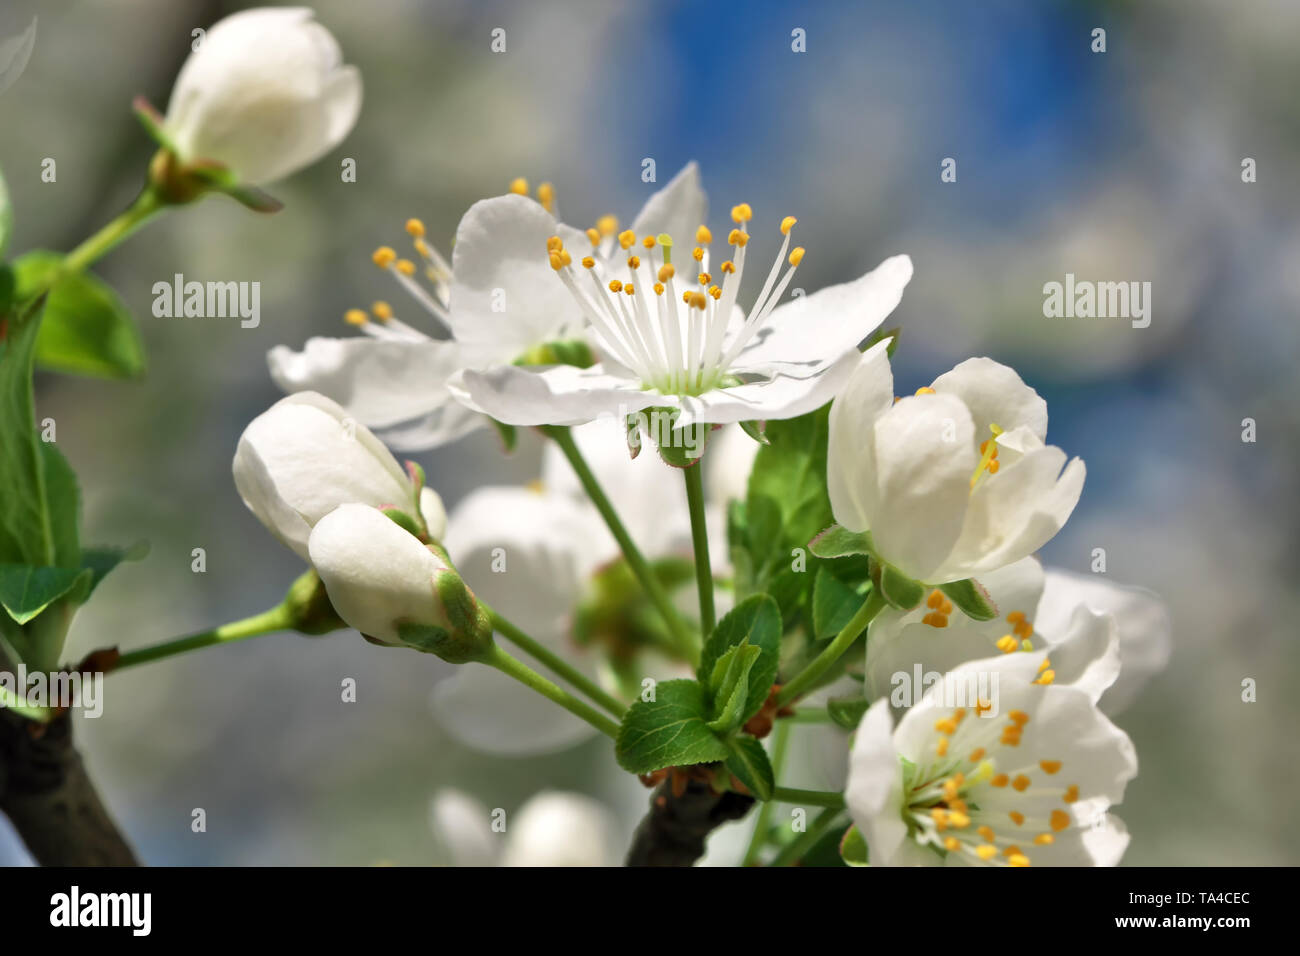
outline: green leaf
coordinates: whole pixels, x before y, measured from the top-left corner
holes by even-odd
[[[35,618],[53,602],[71,593],[75,599],[83,599],[88,592],[92,575],[89,570],[5,564],[0,566],[0,604],[17,624],[22,625]]]
[[[733,647],[745,643],[760,650],[760,654],[748,672],[748,691],[741,723],[753,716],[764,703],[777,676],[782,628],[780,610],[773,598],[765,594],[755,594],[739,603],[720,620],[704,646],[698,673],[702,681],[711,680],[718,661]]]
[[[865,697],[837,697],[827,700],[827,711],[832,721],[839,726],[849,730],[855,730],[871,704]]]
[[[868,866],[868,848],[865,839],[856,826],[850,826],[840,841],[840,856],[848,866],[859,867]]]
[[[762,652],[761,648],[749,645],[745,640],[729,649],[716,663],[707,689],[712,695],[711,713],[714,719],[707,721],[708,727],[715,732],[725,734],[739,728],[748,717],[745,711],[749,693],[749,674]]]
[[[657,683],[655,701],[638,701],[631,706],[625,716],[616,741],[616,754],[619,765],[630,772],[641,774],[673,766],[684,766],[725,760],[730,752],[726,744],[707,727],[704,688],[695,680],[680,679]]]
[[[924,585],[906,576],[889,564],[881,564],[880,594],[890,606],[903,610],[910,610],[919,604],[925,593]]]
[[[60,372],[112,379],[135,378],[143,374],[146,362],[140,335],[130,314],[116,293],[102,280],[88,273],[80,272],[62,276],[50,287],[45,313],[36,347],[36,363],[43,368]],[[18,297],[20,301],[48,282],[60,265],[63,256],[53,252],[38,250],[23,254],[14,263]]]
[[[125,561],[140,561],[150,552],[148,542],[141,541],[126,548],[108,546],[88,548],[81,552],[80,567],[89,570],[92,574],[86,596],[90,595],[104,578],[119,564]]]
[[[998,608],[991,598],[987,590],[974,579],[971,578],[940,585],[940,589],[959,608],[970,618],[977,621],[987,621],[998,617]]]
[[[51,564],[65,568],[75,568],[81,565],[81,551],[79,542],[80,494],[76,477],[69,464],[53,443],[41,442],[39,446],[53,557]]]
[[[812,609],[814,635],[818,640],[834,636],[848,624],[863,603],[863,598],[854,588],[842,581],[824,565],[818,570],[814,585]]]
[[[36,566],[56,565],[55,549],[46,504],[44,457],[35,425],[35,415],[31,383],[34,349],[39,327],[41,302],[32,303],[21,315],[9,318],[0,341],[0,499],[0,562]]]
[[[822,558],[830,559],[853,555],[871,554],[874,547],[870,532],[854,533],[837,524],[832,524],[811,540],[809,546],[813,554]]]
[[[727,745],[730,752],[724,764],[757,799],[764,801],[771,799],[775,784],[775,776],[766,752],[759,740],[748,736],[739,736],[728,740]]]
[[[749,499],[764,495],[778,504],[785,533],[785,542],[793,546],[805,546],[812,537],[833,521],[826,486],[826,463],[829,409],[829,404],[816,411],[793,419],[769,422],[763,431],[768,443],[759,449],[751,473],[748,488]]]
[[[4,177],[0,172],[0,259],[3,257],[12,233],[13,218],[12,207]],[[0,303],[0,312],[4,304]]]

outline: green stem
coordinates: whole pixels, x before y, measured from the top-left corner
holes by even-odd
[[[118,659],[114,671],[162,659],[190,651],[220,644],[230,643],[278,631],[293,629],[294,623],[290,609],[282,603],[269,610],[238,621],[231,622],[210,630],[124,653]]]
[[[716,623],[712,573],[709,553],[701,470],[699,461],[683,470],[686,486],[691,525],[696,575],[699,598],[701,627],[703,635],[711,635]]]
[[[748,867],[757,865],[759,854],[767,842],[770,820],[774,805],[772,800],[761,804],[758,812],[754,830],[742,862],[742,866]],[[776,723],[772,735],[772,749],[770,757],[774,778],[779,778],[787,754],[790,735],[790,723],[785,721]]]
[[[700,655],[699,642],[681,617],[644,557],[637,548],[574,441],[568,427],[550,426],[542,430],[557,443],[618,544],[631,570],[665,620],[675,639],[681,652],[692,667],[698,666]]]
[[[619,730],[619,724],[578,698],[574,697],[494,644],[482,662],[493,667],[546,697],[585,721],[612,738],[616,738]]]
[[[774,867],[791,866],[798,862],[832,826],[840,812],[840,808],[828,807],[819,814],[805,832],[801,834],[780,850],[769,865]]]
[[[867,600],[851,620],[837,635],[828,646],[797,675],[784,685],[774,701],[779,706],[784,706],[815,686],[818,680],[852,645],[879,611],[884,607],[885,603],[878,590],[873,590]]]
[[[153,188],[147,186],[140,194],[130,207],[66,255],[55,278],[59,276],[81,271],[107,253],[164,208],[165,204]]]
[[[773,789],[772,800],[789,804],[817,806],[838,809],[843,809],[845,805],[844,797],[842,793],[828,791],[819,791],[777,786]]]
[[[799,724],[824,724],[832,722],[829,712],[823,707],[814,707],[810,706],[798,708],[791,714],[785,715],[777,714],[777,726]]]
[[[491,616],[494,630],[585,694],[620,720],[627,709],[624,704],[602,688],[594,681],[535,639],[529,636],[494,610],[483,605]]]

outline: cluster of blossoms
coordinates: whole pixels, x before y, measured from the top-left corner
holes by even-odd
[[[249,425],[234,461],[235,482],[248,507],[281,540],[314,566],[338,615],[373,641],[430,651],[465,666],[435,689],[435,711],[465,744],[497,753],[545,753],[605,729],[583,711],[524,693],[494,647],[494,634],[516,641],[620,717],[619,758],[625,768],[660,775],[696,765],[693,778],[769,798],[772,791],[734,759],[801,700],[840,677],[857,702],[844,799],[853,822],[842,851],[850,863],[860,842],[872,864],[1114,864],[1128,841],[1110,810],[1137,769],[1132,743],[1108,718],[1168,656],[1168,621],[1152,595],[1042,568],[1033,554],[1064,525],[1081,495],[1085,466],[1046,441],[1047,405],[1012,369],[984,357],[965,361],[908,397],[896,397],[888,334],[860,348],[899,303],[913,267],[897,255],[853,282],[785,298],[805,250],[791,247],[795,218],[779,221],[780,249],[747,313],[739,304],[754,213],[747,203],[732,207],[724,254],[716,255],[697,168],[691,163],[649,201],[625,231],[611,215],[582,230],[558,221],[553,187],[529,197],[526,183],[472,206],[458,225],[450,259],[438,252],[418,219],[407,222],[414,258],[383,246],[373,258],[442,329],[434,338],[384,302],[345,315],[361,336],[311,339],[300,352],[280,345],[268,357],[275,381],[291,394]],[[756,526],[755,456],[787,453],[764,436],[764,422],[813,422],[826,405],[818,496],[835,522],[805,546],[828,568],[857,560],[849,619],[829,646],[776,620],[811,648],[804,674],[747,638],[727,646],[730,614],[714,629],[713,581],[723,582],[721,602],[758,628],[754,558],[736,544],[742,504]],[[401,466],[387,449],[429,450],[490,422],[512,441],[515,427],[535,426],[547,436],[541,480],[527,487],[480,486],[447,515],[418,465]],[[652,765],[641,751],[647,684],[694,702],[708,731],[695,750]],[[645,413],[664,415],[670,427],[652,436],[661,454],[637,456]],[[687,607],[692,578],[701,592],[698,621]],[[700,436],[686,456],[675,446],[684,434]],[[672,480],[671,464],[687,473],[686,489]]]

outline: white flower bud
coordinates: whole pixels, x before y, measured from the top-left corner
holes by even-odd
[[[359,504],[344,504],[316,523],[309,540],[310,558],[324,584],[334,609],[344,621],[370,638],[387,644],[409,644],[457,663],[478,658],[491,642],[491,626],[475,598],[459,577],[434,551],[375,508]]]
[[[340,46],[328,30],[313,20],[313,12],[306,8],[256,8],[231,15],[211,27],[183,66],[173,90],[163,128],[184,161],[211,160],[224,164],[245,184],[264,184],[278,180],[315,161],[342,141],[355,124],[361,106],[362,86],[358,69],[343,65]]]
[[[302,557],[308,558],[307,542],[313,525],[343,503],[359,503],[378,507],[390,505],[409,512],[416,506],[411,480],[393,456],[369,430],[349,418],[344,408],[314,392],[302,392],[285,398],[252,421],[241,437],[233,464],[234,483],[246,505],[273,534]],[[421,511],[445,525],[436,493],[421,494]]]

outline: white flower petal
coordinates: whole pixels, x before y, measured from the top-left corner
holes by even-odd
[[[847,384],[832,404],[829,417],[828,464],[828,489],[833,514],[837,522],[854,533],[868,530],[877,499],[874,434],[875,420],[892,406],[894,391],[892,372],[888,359],[888,341],[881,341],[862,354]]]
[[[507,847],[501,865],[509,867],[602,867],[618,865],[619,848],[615,844],[616,827],[612,814],[599,802],[582,794],[550,791],[537,794],[515,812],[507,830]]]
[[[439,724],[463,745],[484,753],[511,756],[539,755],[561,751],[591,738],[596,732],[591,726],[530,689],[493,669],[475,664],[466,664],[434,687],[430,703]]]
[[[853,281],[824,288],[810,295],[796,297],[776,307],[737,359],[737,365],[753,368],[768,363],[802,364],[812,368],[823,367],[859,345],[897,306],[912,275],[912,263],[907,255],[888,258],[873,270]]]
[[[888,706],[878,702],[870,708],[857,729],[850,757],[850,766],[845,796],[850,815],[868,843],[869,859],[873,865],[888,865],[897,858],[908,837],[907,827],[901,816],[903,803],[902,770],[893,737],[893,722]]]
[[[598,365],[584,370],[569,366],[555,366],[540,370],[503,365],[481,370],[465,369],[448,385],[460,401],[502,422],[522,426],[579,424],[601,417],[620,417],[651,406],[669,404],[670,400],[656,393],[642,390],[635,382],[608,374]]]
[[[990,424],[997,424],[1004,432],[1026,425],[1040,441],[1045,440],[1048,421],[1047,404],[1035,390],[1026,385],[1015,370],[986,357],[977,357],[964,361],[934,380],[931,386],[936,392],[956,395],[966,403],[975,424],[977,440],[982,441],[990,436]]]
[[[699,423],[728,424],[752,420],[781,420],[796,417],[815,410],[828,402],[846,384],[858,362],[857,352],[850,352],[815,376],[797,377],[778,372],[762,379],[731,387],[711,390],[698,396],[682,396],[674,401],[683,410],[678,422],[679,428]]]
[[[442,846],[452,865],[458,867],[488,867],[497,865],[503,849],[503,839],[491,829],[491,811],[483,804],[461,791],[445,788],[435,794],[430,807],[430,820],[435,840]]]
[[[672,237],[680,250],[687,251],[693,245],[696,228],[707,221],[707,198],[701,186],[698,165],[692,160],[677,173],[669,183],[649,198],[633,222],[631,227],[638,237],[666,233]]]

